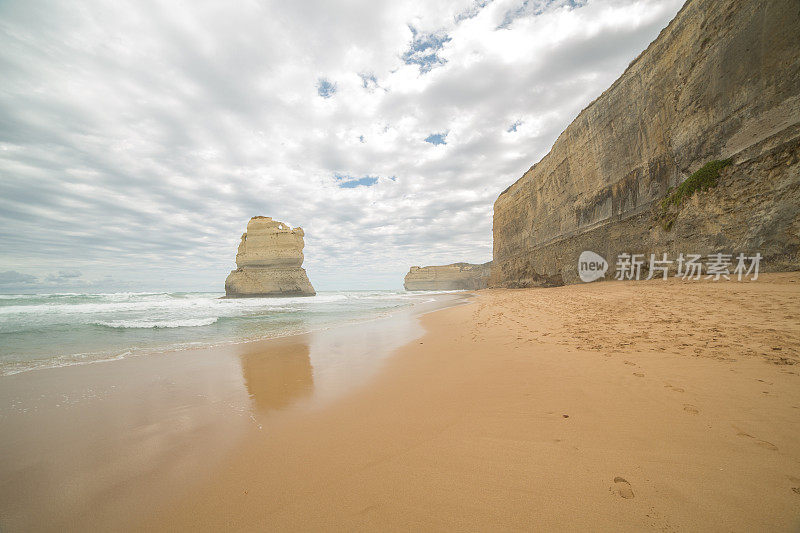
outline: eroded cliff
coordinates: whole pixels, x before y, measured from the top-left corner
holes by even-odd
[[[457,263],[448,265],[420,267],[412,265],[404,280],[404,289],[409,290],[474,290],[486,288],[490,276],[491,262],[481,264]]]
[[[257,216],[248,221],[247,232],[242,235],[236,257],[237,269],[231,272],[225,282],[226,297],[306,296],[314,296],[315,292],[302,265],[303,261],[304,233],[301,227],[293,229],[281,222],[275,221],[270,217]]]
[[[762,270],[800,269],[800,217],[800,169],[797,146],[800,139],[800,3],[796,0],[689,0],[674,19],[610,88],[583,110],[559,137],[548,154],[498,197],[494,207],[494,258],[490,286],[519,287],[577,282],[577,258],[584,249],[598,252],[612,264],[619,253],[762,253]],[[665,226],[662,222],[661,202],[671,190],[708,161],[732,158],[732,164],[722,170],[717,186],[688,198]]]

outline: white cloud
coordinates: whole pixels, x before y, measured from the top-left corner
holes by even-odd
[[[399,287],[408,265],[490,260],[492,204],[497,195],[542,156],[574,116],[613,81],[680,8],[679,0],[522,1],[518,0],[425,2],[253,2],[86,2],[79,5],[18,0],[0,3],[0,267],[45,279],[55,271],[80,269],[86,279],[102,280],[108,275],[140,288],[219,289],[233,264],[237,240],[251,215],[266,215],[306,228],[306,267],[317,287]],[[337,175],[358,179],[378,177],[374,184],[341,188]],[[446,132],[446,144],[433,145],[424,139]],[[429,69],[423,68],[427,51],[436,52]]]
[[[37,277],[30,275],[11,270],[9,271],[0,272],[0,288],[7,289],[16,289],[21,287],[23,288],[28,287],[37,282]]]

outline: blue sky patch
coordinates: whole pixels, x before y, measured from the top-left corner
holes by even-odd
[[[402,56],[403,61],[407,64],[417,64],[421,73],[426,73],[436,66],[445,64],[446,60],[438,56],[438,52],[442,49],[445,43],[452,39],[442,31],[431,33],[419,33],[413,26],[407,25],[412,33],[412,40],[407,51]]]
[[[372,73],[360,73],[359,76],[362,81],[362,87],[369,90],[373,90],[378,87],[378,82],[376,76]]]
[[[475,0],[472,5],[465,10],[459,13],[454,16],[454,21],[457,23],[467,19],[473,18],[478,15],[481,9],[487,6],[493,0]]]
[[[343,188],[354,188],[362,186],[370,187],[376,184],[378,180],[378,177],[364,176],[366,177],[358,178],[347,175],[335,174],[334,177],[340,183],[337,183],[338,187]]]
[[[336,84],[331,82],[325,78],[319,78],[317,86],[317,91],[319,95],[323,98],[329,98],[333,96],[336,92],[337,88]]]
[[[448,132],[443,133],[437,133],[429,135],[428,137],[424,139],[426,143],[427,142],[434,145],[443,145],[447,144],[446,139]]]
[[[538,16],[551,9],[563,7],[571,9],[579,8],[586,5],[587,0],[545,0],[542,2],[537,2],[531,3],[530,0],[524,0],[520,6],[506,12],[503,20],[497,29],[507,29],[516,19],[533,16]]]
[[[507,130],[507,132],[511,133],[512,132],[516,132],[518,127],[522,124],[522,120],[516,120]]]

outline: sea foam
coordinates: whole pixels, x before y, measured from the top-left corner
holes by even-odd
[[[113,359],[133,354],[240,342],[307,332],[349,322],[372,319],[418,302],[424,302],[431,297],[402,291],[321,291],[314,297],[300,297],[226,299],[218,292],[192,293],[141,292],[2,295],[0,299],[0,375],[33,369]]]

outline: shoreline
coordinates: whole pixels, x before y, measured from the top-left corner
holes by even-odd
[[[229,348],[178,352],[143,365],[137,357],[83,371],[51,372],[52,383],[25,372],[26,380],[85,391],[89,383],[96,396],[55,408],[42,399],[41,410],[12,420],[0,411],[0,423],[16,441],[0,439],[0,473],[16,472],[0,496],[0,522],[10,529],[63,529],[182,530],[257,529],[306,530],[591,528],[596,530],[689,529],[734,530],[790,530],[800,524],[800,416],[800,327],[800,273],[768,274],[756,282],[610,282],[543,289],[478,291],[468,302],[404,321],[399,316],[324,333],[252,343]],[[58,442],[59,453],[43,451],[41,442]],[[123,377],[117,392],[102,388]],[[34,426],[21,425],[27,415],[37,419]],[[13,520],[7,510],[28,509]],[[375,361],[370,356],[378,347],[386,353]],[[25,443],[25,431],[39,436]]]
[[[338,327],[344,327],[389,318],[394,314],[406,312],[432,302],[436,299],[455,297],[460,295],[466,298],[472,291],[431,291],[430,294],[419,293],[413,295],[419,297],[421,301],[409,304],[404,307],[382,311],[374,316],[366,317],[356,317],[332,324],[310,325],[304,329],[285,332],[274,332],[261,337],[220,340],[209,342],[185,342],[171,345],[134,347],[65,354],[44,359],[23,360],[15,362],[6,362],[0,365],[0,381],[3,377],[36,371],[47,370],[100,363],[108,363],[133,357],[158,356],[180,351],[222,348],[229,346],[250,343],[267,342],[271,340],[295,336],[312,334],[316,331],[323,331]],[[53,296],[83,296],[77,293],[62,293],[64,294],[30,295],[34,297]],[[154,326],[148,329],[169,329],[171,328]],[[234,300],[243,300],[248,298],[227,298]],[[422,301],[423,297],[431,297],[432,299]],[[221,318],[230,317],[217,317],[214,324]],[[146,292],[137,294],[150,295]],[[218,300],[227,299],[219,296]]]

